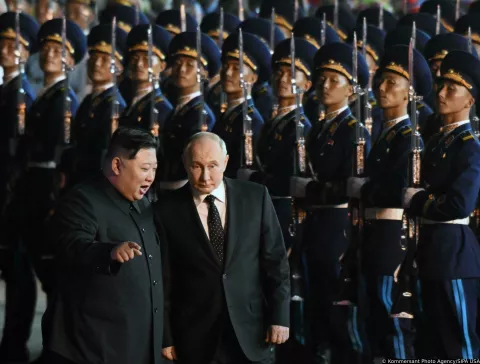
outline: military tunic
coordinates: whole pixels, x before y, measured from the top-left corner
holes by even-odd
[[[257,108],[264,121],[265,120],[271,120],[273,113],[275,104],[273,92],[271,87],[268,82],[260,83],[256,82],[252,89],[252,97]]]
[[[225,112],[217,121],[213,127],[212,132],[220,136],[225,142],[227,147],[227,151],[229,155],[229,161],[226,168],[225,175],[232,178],[236,177],[238,169],[242,167],[242,159],[244,154],[243,150],[244,146],[243,103],[242,103]],[[263,120],[256,108],[252,99],[248,99],[247,103],[248,111],[248,115],[251,119],[253,136],[253,144],[255,145],[256,139],[263,125]]]

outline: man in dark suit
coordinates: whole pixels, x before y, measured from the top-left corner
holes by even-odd
[[[158,231],[166,240],[167,252],[164,256],[165,308],[164,355],[171,360],[175,359],[182,364],[220,364],[273,363],[273,344],[283,344],[289,337],[289,315],[290,295],[289,268],[281,230],[269,195],[265,187],[248,182],[223,178],[228,159],[225,143],[215,134],[204,132],[194,135],[185,148],[183,158],[189,181],[185,186],[165,196],[155,207],[158,218]]]
[[[45,353],[44,364],[83,364],[104,363],[127,364],[160,364],[163,329],[163,294],[161,252],[153,221],[153,209],[145,196],[154,179],[157,164],[155,138],[145,131],[120,128],[113,135],[103,168],[103,176],[73,187],[61,202],[51,224],[51,240],[56,249],[58,290],[49,304],[43,319],[43,334]]]

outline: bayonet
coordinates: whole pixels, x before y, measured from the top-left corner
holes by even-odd
[[[471,27],[468,27],[467,37],[468,41],[468,49],[471,54],[473,54],[473,50],[472,35]]]
[[[155,101],[156,96],[157,82],[153,69],[153,32],[152,25],[149,25],[147,31],[148,51],[148,80],[151,86],[152,90],[150,94],[150,112],[149,127],[152,134],[157,137],[159,136],[158,111],[156,108]]]
[[[460,17],[460,0],[456,0],[456,4],[455,17],[455,21],[457,21]]]
[[[110,72],[112,76],[113,90],[112,104],[111,115],[111,125],[110,129],[111,135],[116,131],[118,127],[119,111],[119,102],[117,96],[117,78],[116,55],[116,25],[117,23],[115,15],[112,20],[111,29],[111,51],[110,68]]]
[[[366,60],[367,52],[367,21],[366,17],[363,18],[362,31],[362,55]]]
[[[134,5],[135,9],[135,25],[138,25],[140,22],[140,4],[138,3]]]
[[[222,50],[223,43],[224,25],[224,10],[222,6],[220,9],[219,30],[219,34],[217,43],[220,50]],[[222,114],[226,111],[227,105],[226,95],[223,89],[221,81],[220,82],[221,89],[220,92],[220,109]]]
[[[181,31],[182,33],[187,31],[186,18],[186,12],[185,5],[182,3],[180,6],[180,17]]]
[[[379,10],[379,22],[378,27],[382,30],[384,30],[384,8],[383,3],[380,3]]]
[[[238,0],[238,16],[239,20],[243,22],[245,20],[244,17],[244,13],[243,0]]]
[[[293,21],[294,23],[298,20],[299,12],[299,5],[298,0],[294,0],[294,17]]]
[[[334,13],[333,20],[335,29],[338,31],[339,27],[339,2],[340,1],[336,0],[334,2]]]
[[[239,49],[240,87],[242,88],[243,100],[242,108],[243,126],[244,142],[244,146],[243,150],[244,158],[243,164],[248,167],[251,167],[253,164],[253,139],[252,120],[248,113],[248,86],[245,80],[244,75],[244,59],[243,34],[242,29],[239,29],[239,36],[238,43]]]
[[[436,18],[436,35],[440,34],[441,28],[441,15],[442,17],[441,10],[441,6],[439,5],[437,5]]]
[[[270,51],[271,55],[273,55],[275,46],[275,18],[276,16],[275,11],[275,7],[272,7],[271,16],[270,35]]]
[[[207,114],[205,109],[204,92],[204,81],[202,75],[201,69],[202,65],[201,58],[202,60],[201,33],[200,26],[197,26],[196,39],[196,47],[197,55],[196,59],[197,63],[197,82],[200,86],[200,106],[201,104],[199,119],[199,127],[201,131],[208,131],[207,118]]]
[[[295,46],[295,42],[294,33],[292,32],[290,44],[291,68],[291,77],[292,93],[295,97],[296,106],[295,111],[296,139],[297,159],[296,157],[294,173],[301,172],[299,173],[304,174],[306,170],[306,154],[304,132],[304,126],[301,120],[300,107],[301,109],[301,102],[300,98],[303,92],[303,91],[298,88],[296,80],[296,69]]]
[[[65,76],[64,98],[63,113],[64,113],[63,120],[63,143],[67,145],[70,144],[71,132],[71,120],[72,116],[71,107],[71,99],[69,95],[69,74],[71,70],[67,62],[67,49],[66,45],[67,41],[66,32],[67,23],[66,17],[64,12],[62,19],[62,31],[61,38],[62,40],[61,51],[62,71]]]
[[[414,21],[412,25],[412,31],[411,38],[414,50],[416,47],[416,22]]]
[[[21,58],[21,53],[20,38],[21,34],[20,25],[20,16],[21,12],[18,8],[15,15],[15,63],[20,76],[19,75],[18,81],[19,81],[17,97],[17,123],[15,133],[19,135],[24,135],[25,129],[25,113],[26,115],[25,91],[23,87],[23,78],[25,74],[25,65]]]
[[[406,15],[408,14],[408,0],[403,0],[403,14]]]
[[[326,41],[326,30],[327,26],[326,13],[324,13],[322,14],[321,27],[321,32],[320,47],[322,47],[325,45]]]
[[[367,90],[364,90],[363,94],[364,100],[364,120],[365,126],[367,130],[371,135],[373,126],[373,120],[371,114],[372,109],[371,105],[369,101],[369,92],[371,87],[370,82],[370,76],[369,78],[369,82]],[[362,55],[366,60],[367,54],[367,36],[368,34],[367,21],[366,17],[363,18],[362,37]],[[361,98],[359,98],[359,103]]]
[[[471,122],[474,133],[477,137],[478,139],[480,136],[480,120],[478,116],[477,115],[476,107],[476,103],[474,103],[471,108],[470,115]],[[475,54],[473,53],[473,49],[472,34],[471,27],[468,27],[467,40],[468,38],[468,49],[471,54]]]

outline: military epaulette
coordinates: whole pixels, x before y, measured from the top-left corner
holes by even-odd
[[[267,87],[265,86],[261,87],[257,92],[258,96],[259,95],[263,94],[267,92]]]
[[[417,110],[419,110],[424,107],[426,106],[422,103],[417,103],[416,107],[417,105]]]
[[[349,117],[352,118],[348,121],[347,125],[350,127],[354,126],[358,121],[356,121],[358,120],[352,117],[354,116]]]
[[[372,107],[376,106],[377,105],[377,101],[374,99],[370,99],[369,102]]]
[[[413,130],[409,127],[405,128],[407,129],[401,131],[402,136],[403,135],[407,135],[411,133],[412,131]]]
[[[470,139],[474,139],[474,137],[473,133],[469,130],[467,130],[467,131],[463,133],[466,134],[462,136],[462,139],[464,142],[470,140]]]
[[[155,101],[155,103],[163,102],[164,100],[163,96],[156,96]]]

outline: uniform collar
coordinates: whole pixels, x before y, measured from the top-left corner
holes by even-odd
[[[179,103],[178,104],[176,108],[178,110],[180,109],[187,104],[196,97],[201,96],[201,92],[199,91],[197,91],[192,93],[178,98]]]
[[[441,128],[440,131],[446,135],[450,134],[453,131],[459,127],[466,124],[470,123],[470,120],[466,119],[468,120],[464,120],[447,125]]]
[[[11,75],[10,74],[8,79],[7,80],[4,74],[3,82],[3,86],[6,86],[13,80],[18,76],[20,75],[20,73],[19,71],[15,71]]]
[[[210,193],[211,196],[212,195],[218,200],[223,203],[227,202],[226,201],[226,196],[225,185],[223,181],[222,181],[218,187]],[[201,194],[199,192],[192,188],[192,192],[195,204],[198,207],[205,199],[209,194]]]
[[[60,75],[62,76],[57,77],[53,82],[48,85],[45,86],[38,92],[37,99],[44,95],[47,91],[53,87],[53,86],[62,81],[66,79],[65,75]]]
[[[325,119],[328,121],[330,121],[334,119],[344,111],[350,107],[347,105],[339,109],[329,113],[325,115]]]
[[[409,115],[407,114],[400,117],[387,121],[386,120],[383,124],[383,130],[386,131],[390,129],[394,126],[401,122],[401,121],[405,120],[409,118]]]
[[[112,82],[103,86],[96,91],[94,92],[92,92],[92,98],[94,98],[100,95],[106,90],[112,88],[115,84]]]
[[[277,118],[281,118],[286,115],[288,114],[292,111],[296,109],[296,105],[295,104],[287,107],[279,108],[277,112]]]

